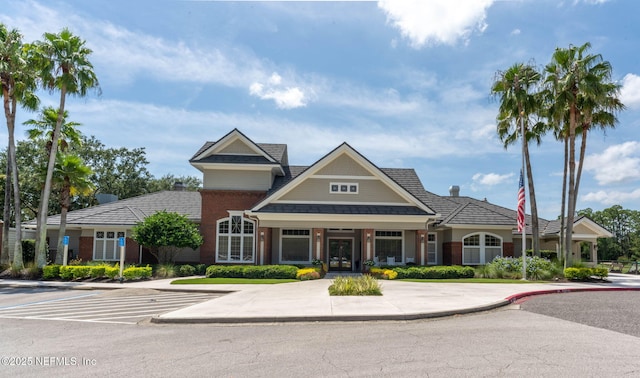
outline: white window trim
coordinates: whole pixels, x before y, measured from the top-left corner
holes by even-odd
[[[492,233],[486,232],[475,232],[466,235],[462,237],[462,261],[463,265],[483,265],[488,263],[491,261],[486,261],[486,253],[485,236],[491,236],[497,238],[500,242],[500,256],[504,256],[504,239],[498,235]],[[477,263],[465,263],[465,249],[471,247],[480,249],[480,261]],[[464,243],[465,239],[475,235],[479,235],[480,246],[465,246]],[[498,247],[496,246],[488,246],[491,247]]]
[[[125,239],[125,249],[126,247],[126,237],[127,235],[126,230],[118,229],[94,229],[93,236],[93,260],[102,261],[120,261],[120,250],[118,240],[118,234],[123,232]],[[100,232],[104,232],[106,237],[99,239],[105,241],[110,240],[114,240],[114,259],[109,259],[105,258],[106,252],[106,241],[103,245],[102,249],[101,256],[97,256],[97,240],[98,242],[97,233]],[[114,232],[115,238],[107,238],[106,235],[107,232]]]
[[[294,229],[292,228],[288,228],[286,229],[280,229],[279,248],[279,259],[280,263],[300,264],[301,263],[311,263],[312,257],[312,235],[313,233],[311,229],[299,228]],[[283,249],[282,251],[283,243],[283,238],[289,238],[306,239],[309,241],[309,245],[308,260],[293,261],[289,260],[283,260]],[[283,235],[283,230],[300,230],[309,231],[309,235]]]
[[[353,182],[330,182],[329,187],[329,193],[332,194],[353,194],[351,195],[359,194],[359,183]],[[338,190],[336,191],[332,190],[334,186],[338,186]],[[345,186],[346,186],[347,191],[344,191],[340,190]],[[355,186],[355,192],[351,191],[351,187]]]
[[[404,264],[405,258],[405,234],[403,230],[374,230],[373,235],[374,235],[373,246],[373,257],[377,256],[377,249],[376,245],[375,240],[379,239],[396,240],[399,238],[401,239],[401,255],[402,261],[395,261],[395,264]],[[377,236],[375,232],[400,232],[400,236]],[[384,261],[377,261],[382,265],[386,264],[386,256]]]
[[[244,217],[242,211],[229,211],[229,217],[219,219],[216,223],[216,246],[215,259],[216,263],[252,264],[255,263],[256,247],[256,222],[248,218]],[[231,260],[231,244],[232,236],[239,237],[240,239],[240,250],[241,256],[240,260]],[[219,250],[220,236],[222,235],[228,237],[227,244],[228,242],[227,248],[228,254],[226,260],[219,259]],[[244,260],[244,238],[251,235],[252,239],[252,245],[251,260]],[[239,234],[232,234],[231,231],[232,224],[231,224],[233,216],[240,216],[242,219],[242,232]],[[219,233],[219,229],[220,223],[224,222],[229,221],[229,232],[224,234]],[[244,222],[249,222],[253,224],[253,234],[244,234]]]

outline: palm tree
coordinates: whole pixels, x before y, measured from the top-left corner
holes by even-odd
[[[41,112],[39,119],[30,119],[22,124],[34,127],[27,130],[27,135],[29,139],[34,140],[46,138],[47,157],[51,152],[53,135],[57,122],[59,110],[52,107],[45,107]],[[80,145],[82,141],[82,134],[77,128],[82,124],[75,122],[66,122],[69,116],[68,111],[64,110],[58,143],[58,149],[61,153],[67,151],[70,145]]]
[[[522,129],[524,129],[523,153],[526,167],[531,206],[532,232],[532,245],[535,255],[539,256],[539,224],[533,176],[528,145],[533,140],[539,145],[546,126],[540,122],[532,122],[531,118],[539,113],[541,107],[540,100],[537,90],[541,80],[541,74],[531,65],[516,63],[505,71],[498,72],[491,89],[492,95],[500,97],[500,104],[498,116],[497,132],[506,149],[509,145],[514,144],[522,137]]]
[[[56,259],[55,263],[60,265],[63,261],[63,238],[66,232],[66,223],[67,213],[70,207],[72,197],[80,194],[85,195],[92,191],[92,184],[89,178],[92,172],[88,166],[84,165],[80,157],[72,154],[59,154],[55,168],[53,178],[55,186],[60,189],[60,203],[61,207],[59,237],[58,238]]]
[[[552,103],[549,116],[558,130],[557,134],[566,139],[567,149],[565,162],[566,172],[563,187],[566,183],[567,207],[564,247],[566,255],[565,266],[571,265],[573,259],[572,238],[578,192],[585,153],[587,133],[594,124],[603,127],[614,126],[617,121],[614,113],[624,108],[618,97],[620,86],[611,82],[612,69],[610,63],[603,60],[601,55],[587,53],[591,46],[588,42],[578,47],[556,48],[551,61],[545,68],[547,89]],[[576,167],[576,136],[579,131],[582,138],[578,169]]]
[[[64,118],[65,101],[68,94],[84,97],[90,89],[99,89],[99,83],[88,58],[92,51],[85,46],[85,41],[74,35],[66,28],[57,34],[49,33],[44,33],[44,41],[37,42],[31,52],[36,59],[43,85],[47,90],[60,90],[60,100],[56,124],[51,141],[52,148],[48,163],[45,183],[42,193],[37,219],[36,251],[37,257],[36,261],[39,267],[46,265],[46,249],[47,213],[53,174],[61,129]]]
[[[22,36],[17,29],[8,30],[5,25],[0,23],[0,86],[2,91],[4,110],[8,133],[8,165],[7,172],[11,173],[6,179],[7,184],[12,182],[13,190],[16,238],[12,265],[20,270],[23,266],[22,251],[21,207],[18,174],[18,169],[16,161],[15,132],[15,123],[17,104],[20,103],[25,109],[36,109],[39,101],[34,93],[35,85],[35,73],[32,69],[33,66],[25,54],[23,49]],[[10,212],[6,209],[11,204],[5,200],[5,215]],[[7,243],[7,249],[2,251],[3,255],[8,254],[9,247]],[[5,217],[4,222],[10,222]],[[7,185],[5,189],[11,189]]]

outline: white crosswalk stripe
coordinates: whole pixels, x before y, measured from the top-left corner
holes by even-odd
[[[5,307],[0,307],[0,318],[42,319],[51,320],[110,323],[135,324],[144,319],[189,306],[219,297],[222,294],[186,292],[162,292],[139,294],[127,294],[119,295],[118,290],[109,292],[96,292],[72,297]]]

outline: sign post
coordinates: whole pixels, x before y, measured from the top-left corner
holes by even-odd
[[[124,279],[123,274],[124,265],[125,257],[125,238],[123,237],[119,237],[120,257],[120,282],[122,283]]]
[[[68,250],[69,240],[69,236],[64,236],[63,239],[63,266],[66,266],[68,262]]]

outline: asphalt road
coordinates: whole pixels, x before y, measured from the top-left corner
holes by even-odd
[[[58,376],[80,377],[93,376],[134,376],[157,377],[171,376],[254,377],[366,377],[370,376],[435,377],[577,377],[638,376],[640,372],[640,338],[547,315],[543,315],[509,306],[495,311],[438,319],[402,322],[340,322],[243,325],[112,324],[89,322],[55,321],[39,319],[0,319],[0,376],[23,377]],[[602,292],[593,297],[583,297],[582,301],[591,302],[589,309],[601,302]],[[622,297],[615,306],[622,307],[639,297]],[[544,301],[548,297],[536,297],[522,306],[529,307],[537,300]],[[562,294],[550,299],[562,300]]]
[[[595,292],[580,292],[535,296],[529,297],[520,305],[523,310],[591,326],[610,330],[634,336],[640,337],[640,291],[597,291]]]

